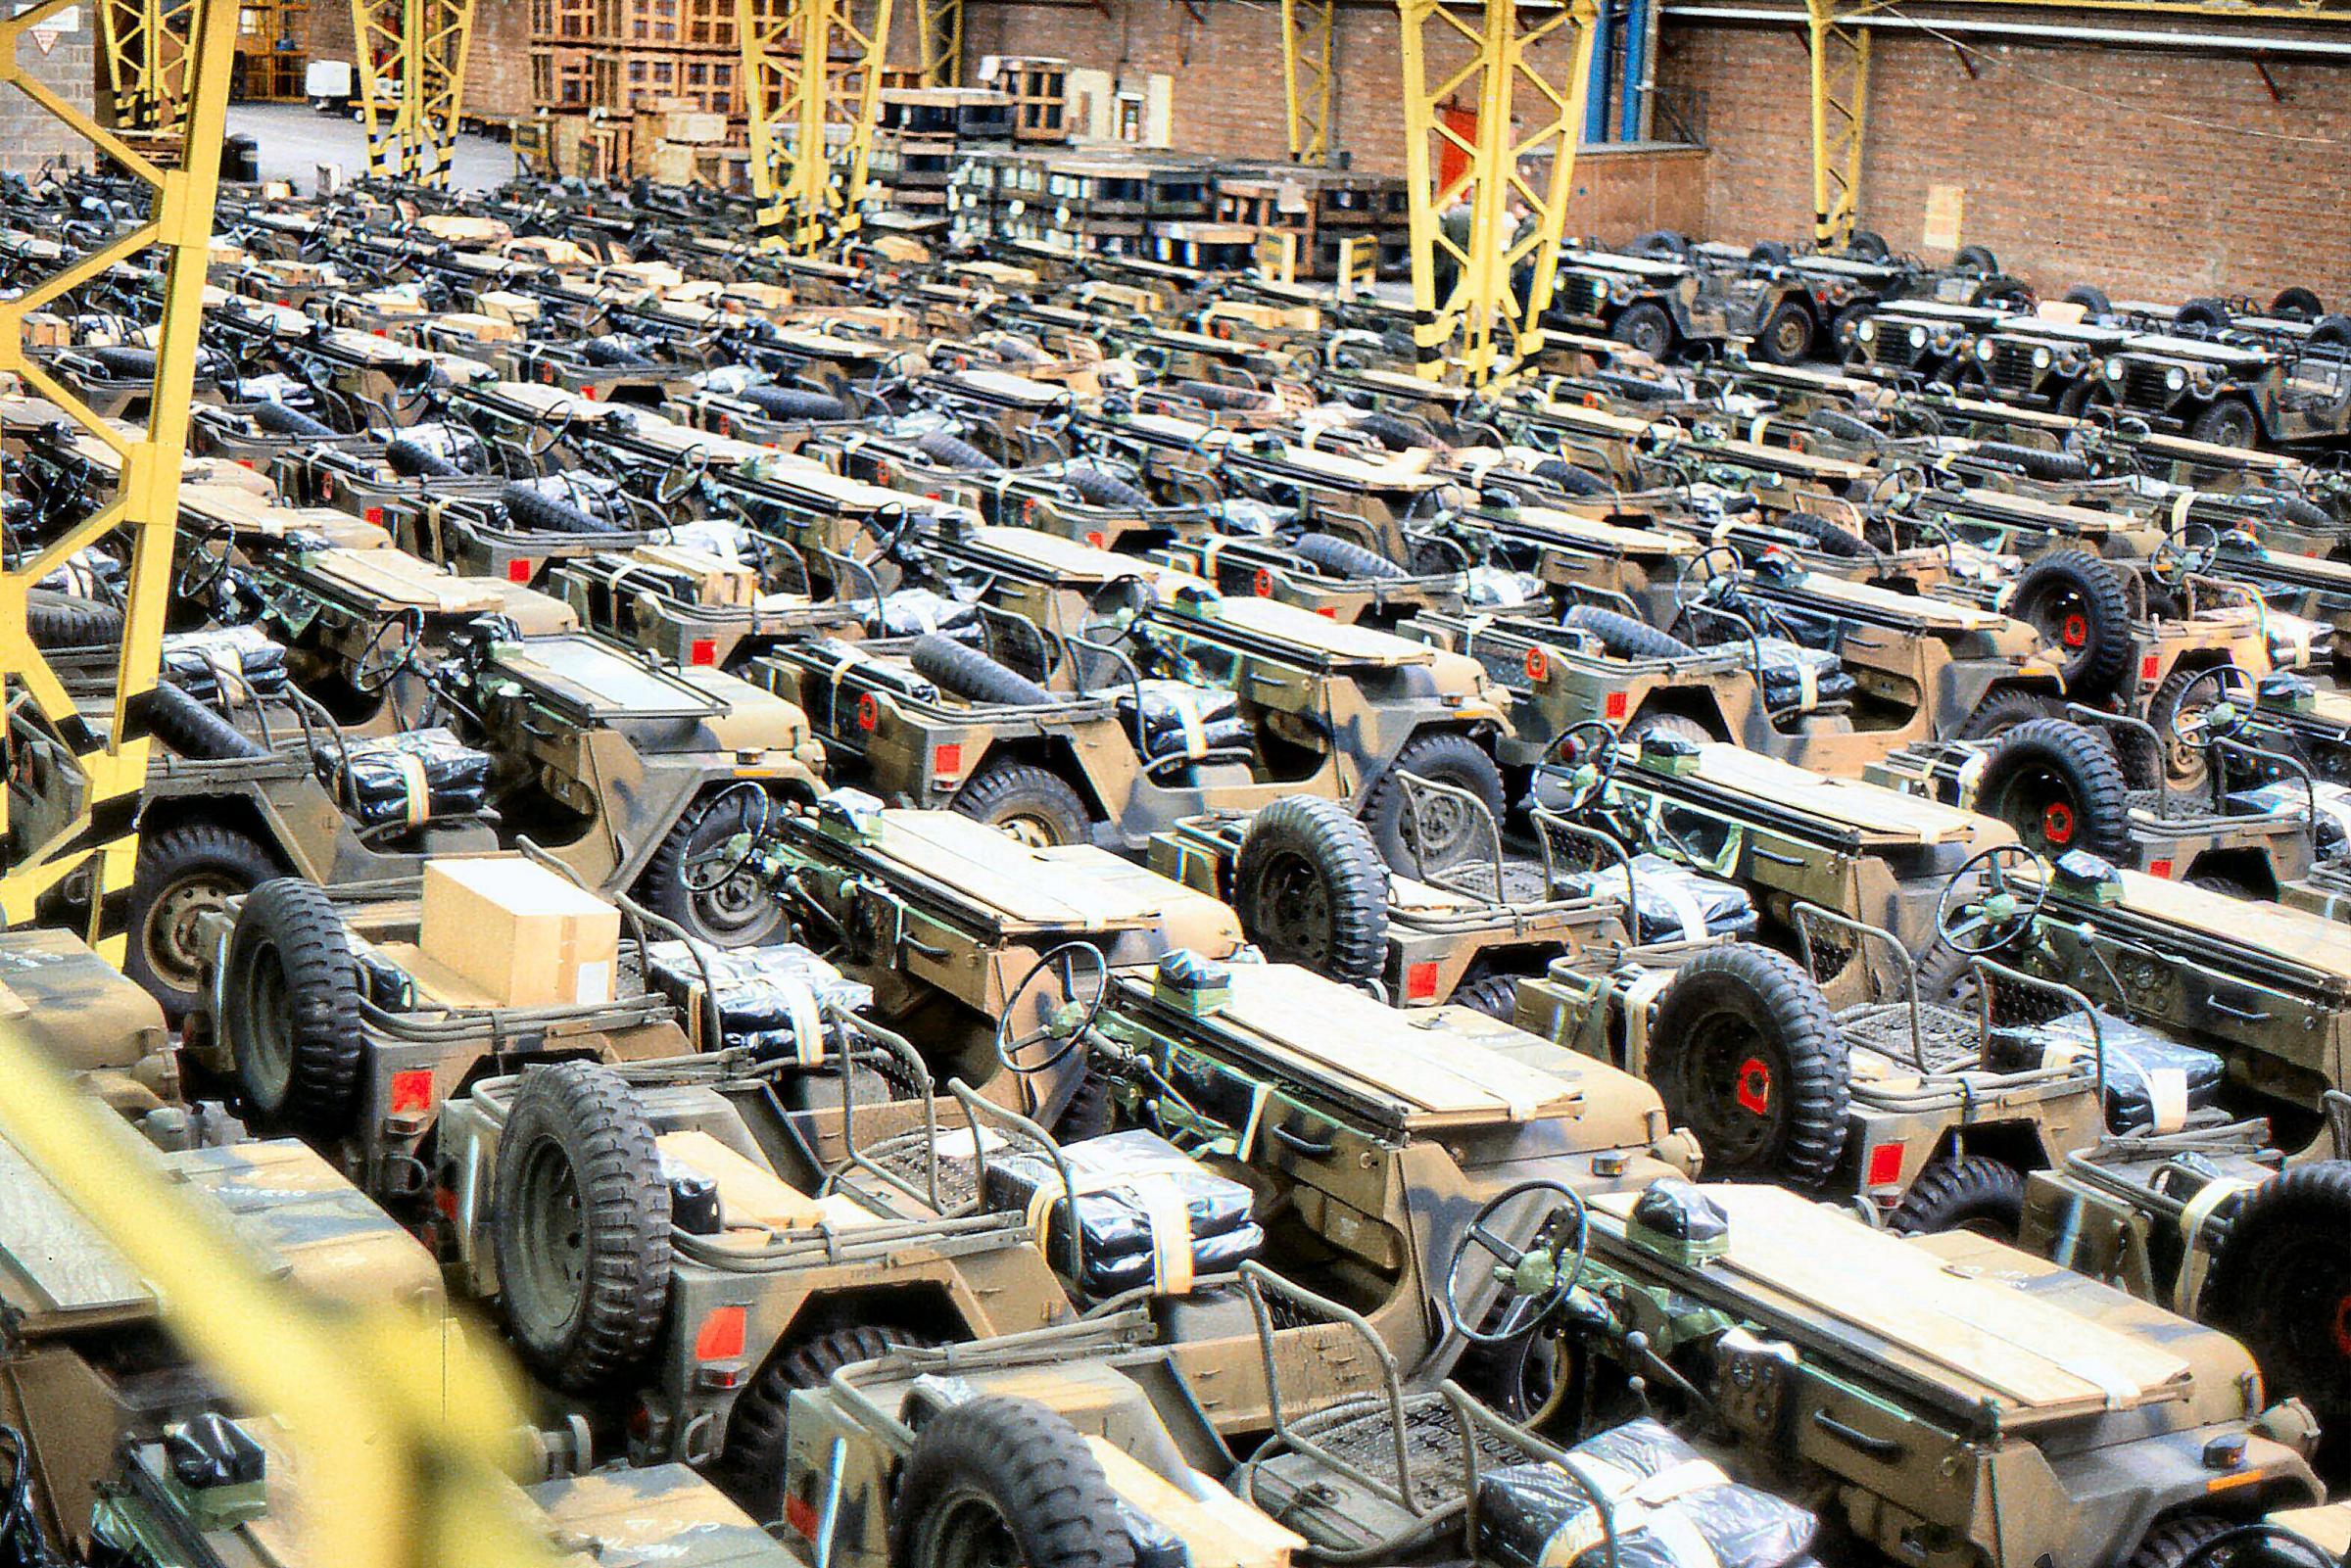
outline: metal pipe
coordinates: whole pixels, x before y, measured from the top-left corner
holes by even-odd
[[[1924,20],[1882,15],[1845,17],[1840,24],[1853,27],[2102,44],[2143,49],[2331,58],[2351,58],[2351,42],[2235,33],[2154,31],[2142,29],[1974,20]],[[1698,5],[1667,5],[1660,11],[1664,23],[1690,24],[1706,23],[1806,24],[1807,13],[1797,9]]]

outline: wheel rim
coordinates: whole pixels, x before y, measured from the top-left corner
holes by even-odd
[[[1259,882],[1260,927],[1265,945],[1296,962],[1312,967],[1324,963],[1330,955],[1332,919],[1329,890],[1303,856],[1283,855],[1271,861]]]
[[[551,1326],[567,1327],[577,1314],[586,1278],[588,1256],[586,1222],[576,1173],[568,1157],[554,1140],[542,1138],[525,1156],[522,1177],[511,1200],[519,1217],[520,1257],[503,1259],[504,1289],[513,1302],[512,1318],[536,1334]]]
[[[197,940],[196,919],[207,912],[225,910],[227,899],[246,890],[244,883],[216,872],[195,871],[169,881],[155,901],[141,934],[141,949],[149,970],[164,985],[181,992],[194,992],[202,983],[203,949]]]
[[[705,935],[723,943],[764,930],[781,919],[781,910],[746,864],[714,886],[698,890],[686,884],[687,869],[722,850],[733,835],[751,827],[747,807],[726,811],[706,810],[690,833],[684,852],[678,858],[680,885],[696,922]]]
[[[290,1087],[295,1051],[292,1037],[289,989],[281,958],[273,942],[256,941],[249,958],[245,990],[249,1001],[245,1030],[244,1074],[250,1094],[270,1109],[283,1103]]]
[[[1016,812],[999,820],[994,826],[1020,843],[1032,848],[1045,848],[1057,846],[1062,841],[1042,816],[1028,812]]]
[[[915,1568],[1024,1568],[1024,1557],[1006,1516],[988,1497],[967,1489],[957,1489],[935,1506],[932,1526],[926,1533],[929,1548]]]
[[[2081,830],[2079,801],[2061,775],[2044,766],[2022,770],[2003,786],[1995,800],[1989,802],[1990,814],[2013,825],[2030,847],[2063,852],[2075,844]]]
[[[1741,1015],[1723,1011],[1698,1021],[1689,1033],[1685,1048],[1687,1065],[1682,1072],[1685,1114],[1710,1159],[1732,1168],[1753,1168],[1766,1163],[1782,1145],[1787,1113],[1785,1075],[1778,1054],[1763,1031]]]
[[[2212,701],[2175,702],[2162,721],[2164,763],[2168,782],[2176,785],[2192,785],[2202,783],[2208,771],[2208,759],[2204,748],[2185,739],[2180,733],[2182,719],[2191,720],[2191,728],[2202,730],[2201,717],[2220,704],[2217,692]]]
[[[1808,343],[1810,329],[1800,316],[1791,314],[1783,318],[1774,338],[1775,346],[1779,353],[1790,357],[1799,356]]]
[[[1429,794],[1416,802],[1407,801],[1398,827],[1409,850],[1415,853],[1423,869],[1447,867],[1465,853],[1473,832],[1471,810],[1454,797]],[[1439,782],[1463,788],[1468,787],[1465,780],[1441,778]]]
[[[2069,587],[2054,587],[2037,594],[2031,603],[2019,606],[2018,614],[2065,652],[2069,665],[2068,676],[2087,652],[2090,641],[2091,627],[2087,601],[2080,591]]]
[[[1666,345],[1666,333],[1655,321],[1644,320],[1637,323],[1633,337],[1634,347],[1654,356],[1662,355]]]

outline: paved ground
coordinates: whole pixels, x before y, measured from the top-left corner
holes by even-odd
[[[256,137],[262,177],[291,179],[304,194],[314,191],[319,164],[337,165],[347,178],[359,174],[364,167],[364,136],[358,120],[316,113],[300,104],[233,105],[228,110],[228,132]],[[512,155],[504,143],[477,135],[462,135],[456,143],[454,183],[462,190],[487,189],[504,182],[513,170]]]

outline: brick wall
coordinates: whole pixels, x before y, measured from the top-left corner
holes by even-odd
[[[2274,61],[2269,69],[2284,100],[2278,103],[2249,60],[2174,52],[2037,46],[1967,39],[1974,79],[1946,41],[1886,30],[1874,38],[1861,214],[1897,249],[1920,252],[1928,186],[1946,182],[1964,187],[1963,240],[1990,245],[2007,266],[2051,292],[2087,279],[2114,295],[2175,300],[2200,291],[2269,295],[2289,282],[2314,287],[2330,306],[2351,307],[2351,247],[2342,243],[2340,214],[2351,205],[2351,64]],[[1794,27],[1668,26],[1660,46],[1659,82],[1705,95],[1709,230],[1721,238],[1794,237],[1808,227],[1811,204],[1805,47]],[[2081,20],[2112,25],[2123,20],[2109,14]],[[2194,19],[2165,18],[2165,25],[2195,26]]]
[[[463,97],[463,111],[466,116],[493,119],[527,115],[531,109],[528,53],[528,0],[475,0],[474,26]],[[312,0],[309,49],[312,59],[355,60],[352,11],[348,0]]]
[[[79,167],[88,166],[88,145],[16,87],[0,87],[0,171],[29,173],[62,155]],[[81,113],[92,112],[97,67],[93,35],[94,14],[89,4],[79,8],[76,30],[52,33],[52,46],[46,54],[29,33],[20,43],[19,60],[25,74],[37,80]]]

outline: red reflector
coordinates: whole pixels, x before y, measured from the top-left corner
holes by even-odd
[[[744,1353],[745,1336],[745,1309],[738,1305],[714,1308],[703,1319],[696,1337],[695,1354],[698,1361],[722,1361],[741,1358]]]
[[[516,584],[528,584],[532,575],[532,563],[528,558],[516,557],[508,561],[506,571],[509,582]]]
[[[388,330],[382,327],[374,328],[372,334],[380,338],[389,338]]]
[[[253,461],[249,459],[238,459],[239,465],[251,470],[255,470],[255,465]]]
[[[1253,592],[1257,596],[1271,597],[1273,590],[1273,580],[1271,571],[1265,568],[1259,568],[1255,573],[1253,579]]]
[[[384,509],[380,506],[370,506],[365,509],[364,522],[374,526],[382,526],[384,522]]]
[[[429,1069],[407,1069],[396,1071],[392,1078],[390,1110],[392,1114],[428,1111],[432,1108],[434,1097],[434,1074]]]
[[[1422,961],[1408,965],[1405,985],[1407,1000],[1432,1000],[1436,994],[1439,967],[1435,961]]]
[[[1084,542],[1089,546],[1096,548],[1106,548],[1106,536],[1099,530],[1087,532]]]
[[[716,644],[714,639],[703,638],[691,641],[689,651],[689,663],[697,666],[715,665],[716,659]]]
[[[457,1217],[457,1196],[454,1189],[439,1186],[435,1191],[433,1203],[436,1210],[443,1218],[454,1222]]]
[[[583,387],[582,396],[589,401],[595,401],[598,395],[596,386],[592,383]],[[551,381],[554,378],[551,375]]]
[[[1334,605],[1318,606],[1316,613],[1336,621],[1339,615],[1338,607]]]
[[[1628,694],[1622,691],[1611,691],[1605,696],[1604,717],[1610,721],[1621,721],[1626,718],[1628,706]]]
[[[818,1511],[810,1501],[797,1497],[791,1497],[785,1500],[784,1517],[789,1527],[805,1539],[813,1540],[820,1522]]]
[[[2173,860],[2166,858],[2148,862],[2147,872],[2151,877],[2168,879],[2172,877],[2174,866]]]
[[[857,703],[856,712],[857,723],[861,729],[870,732],[878,727],[879,712],[877,698],[871,692],[860,695]]]
[[[1905,1144],[1899,1141],[1877,1145],[1868,1152],[1864,1184],[1871,1186],[1887,1185],[1898,1181],[1901,1173]]]
[[[2151,653],[2143,656],[2140,667],[2140,680],[2142,684],[2153,684],[2157,679],[2160,668],[2160,656]]]
[[[1541,682],[1546,679],[1548,671],[1548,660],[1545,651],[1539,647],[1529,647],[1524,654],[1524,671],[1527,678],[1534,682]]]
[[[948,742],[937,745],[933,751],[934,772],[942,775],[952,775],[960,772],[962,761],[962,747],[960,742]]]

